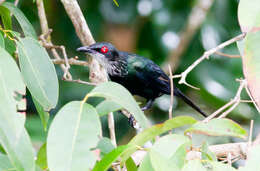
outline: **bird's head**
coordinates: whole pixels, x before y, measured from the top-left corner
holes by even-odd
[[[84,52],[95,58],[95,59],[99,61],[99,63],[105,67],[111,62],[116,60],[119,55],[117,50],[111,43],[103,42],[99,42],[94,44],[93,44],[89,46],[84,46],[77,49],[77,51],[82,52]]]

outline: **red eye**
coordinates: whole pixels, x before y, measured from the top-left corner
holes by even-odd
[[[107,46],[103,46],[101,49],[102,54],[103,53],[107,53],[108,51],[108,50]]]

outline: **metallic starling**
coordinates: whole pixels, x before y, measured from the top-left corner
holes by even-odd
[[[170,81],[169,77],[162,71],[160,67],[150,60],[141,56],[117,50],[112,44],[105,42],[101,42],[90,45],[78,48],[77,51],[86,53],[90,55],[96,59],[106,70],[111,81],[117,82],[122,85],[126,88],[134,95],[138,95],[147,99],[147,103],[142,109],[143,111],[149,109],[152,105],[155,99],[160,96],[164,94],[171,95]],[[181,98],[182,100],[205,117],[208,116],[186,96],[174,85],[174,95]]]

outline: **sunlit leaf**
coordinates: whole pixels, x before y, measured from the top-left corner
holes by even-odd
[[[32,37],[32,38],[37,39],[37,36],[35,31],[28,19],[26,18],[22,11],[18,8],[12,3],[6,2],[5,2],[1,5],[4,7],[10,10],[11,12],[17,20],[19,23],[26,37],[27,36]]]
[[[123,146],[120,146],[113,150],[102,158],[102,160],[98,162],[97,163],[93,169],[93,171],[102,171],[100,170],[104,171],[108,169],[111,165],[128,147],[127,145]]]
[[[159,153],[153,150],[152,149],[149,153],[150,158],[152,166],[155,171],[177,171],[179,170],[177,166],[168,159],[167,158],[163,156]]]
[[[238,13],[238,17],[240,26],[242,31],[245,32],[256,30],[259,30],[260,28],[260,1],[258,0],[249,0],[251,1],[245,0],[240,0],[239,2]]]
[[[46,145],[46,143],[44,143],[39,150],[37,156],[36,164],[42,169],[43,169],[43,170],[48,168],[47,161]]]
[[[260,144],[256,145],[251,148],[250,149],[248,153],[248,157],[246,161],[246,163],[244,167],[241,167],[240,166],[239,171],[255,171],[260,170],[260,164],[259,166],[260,160],[260,145],[258,145]]]
[[[14,169],[14,168],[11,163],[7,155],[4,155],[0,153],[0,169],[1,171]]]
[[[141,164],[140,165],[138,169],[138,171],[149,171],[147,170],[151,171],[155,171],[154,170],[151,163],[150,157],[147,153],[146,155],[143,159]]]
[[[127,170],[128,171],[137,171],[137,167],[133,159],[131,157],[126,161],[126,165],[125,163]]]
[[[216,162],[210,162],[210,164],[212,168],[213,171],[237,171],[237,170],[228,164],[225,164],[220,162],[214,161]]]
[[[134,152],[138,149],[137,147],[144,145],[147,141],[151,140],[157,136],[174,128],[180,127],[185,125],[189,125],[193,124],[197,122],[194,118],[187,116],[179,116],[172,119],[165,121],[164,123],[155,125],[150,128],[146,129],[135,136],[128,144],[130,146],[123,155],[122,157],[123,161],[127,160],[133,152]]]
[[[229,119],[224,118],[222,119],[213,119],[208,122],[209,123],[198,122],[186,130],[185,133],[190,132],[207,135],[212,136],[230,136],[242,138],[246,138],[247,135],[246,130],[243,129],[240,125]]]
[[[40,45],[38,41],[31,38],[22,38],[18,43],[18,48],[19,62],[24,80],[28,88],[32,95],[43,107],[45,111],[48,111],[56,106],[58,99],[58,81],[56,72],[53,63],[52,63],[48,54],[44,48]]]
[[[244,53],[242,58],[243,62],[243,70],[246,80],[247,80],[248,88],[256,106],[259,112],[260,110],[260,95],[259,91],[260,83],[260,49],[258,45],[260,44],[260,31],[251,33],[247,33],[244,43]]]
[[[4,29],[9,30],[13,29],[12,28],[12,23],[10,11],[6,8],[1,5],[0,8],[0,14],[2,21],[1,19],[2,23],[3,21]]]
[[[74,101],[65,105],[57,114],[51,124],[50,127],[47,139],[47,157],[49,169],[53,171],[57,171],[72,170],[70,171],[88,170],[92,168],[97,158],[94,153],[89,150],[96,147],[99,140],[101,129],[101,124],[99,120],[99,117],[95,109],[91,105],[87,104],[82,104],[78,101]]]
[[[201,162],[199,161],[201,160],[189,160],[187,164],[185,164],[182,170],[183,171],[206,171],[208,170],[204,167],[203,166]]]
[[[116,103],[124,108],[129,111],[143,128],[147,128],[149,126],[148,121],[138,105],[130,93],[121,85],[117,83],[113,82],[106,82],[95,87],[88,95],[89,97],[94,96],[103,97]]]

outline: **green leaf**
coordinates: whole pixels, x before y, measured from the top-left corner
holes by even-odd
[[[259,30],[260,28],[260,1],[258,0],[249,0],[251,1],[245,0],[241,0],[239,1],[238,12],[238,17],[240,26],[242,31],[244,32],[248,32],[254,30]]]
[[[100,117],[101,117],[111,112],[114,112],[119,110],[123,108],[122,107],[113,101],[111,100],[105,100],[103,101],[99,104],[96,106],[96,109]]]
[[[243,65],[243,69],[244,75],[247,81],[247,86],[250,91],[250,93],[253,98],[252,100],[254,100],[259,112],[260,110],[260,95],[259,91],[260,83],[260,49],[258,45],[260,44],[260,31],[252,33],[251,32],[247,33],[244,44],[244,54],[242,57]]]
[[[25,101],[20,99],[16,100],[15,101],[15,97],[19,94],[24,95],[26,90],[22,79],[21,74],[17,65],[13,58],[4,49],[0,47],[0,70],[2,78],[3,86],[7,89],[5,90],[3,89],[6,98],[2,98],[8,100],[9,99],[10,100],[6,101],[6,105],[11,107],[10,109],[6,108],[5,109],[5,105],[3,105],[3,110],[10,112],[10,119],[11,117],[10,123],[13,122],[14,126],[13,126],[17,133],[18,133],[17,137],[19,137],[19,133],[21,132],[23,127],[24,127],[25,117],[20,114],[17,115],[17,108],[20,109],[26,109],[26,105]],[[5,96],[3,95],[2,94],[1,98]]]
[[[44,170],[48,168],[47,161],[46,145],[46,143],[44,143],[39,150],[37,156],[36,164],[42,169]]]
[[[74,101],[65,105],[58,113],[55,117],[50,127],[47,139],[47,151],[48,165],[50,170],[57,171],[72,170],[70,171],[88,170],[93,166],[97,158],[94,153],[89,150],[96,147],[99,140],[101,129],[101,125],[98,114],[95,109],[91,105],[87,104],[81,104],[83,103],[78,101]]]
[[[181,170],[184,171],[207,171],[206,168],[204,168],[200,161],[201,160],[192,160],[188,161],[188,163],[184,165],[183,169]]]
[[[177,166],[169,160],[163,156],[159,153],[153,150],[152,149],[149,153],[150,158],[152,166],[153,167],[155,171],[177,171],[179,170]]]
[[[157,136],[174,128],[181,127],[181,126],[193,124],[197,122],[196,120],[191,117],[187,116],[179,116],[172,119],[165,121],[164,123],[155,125],[150,128],[146,129],[140,133],[135,136],[128,144],[130,146],[123,155],[122,158],[123,161],[125,161],[129,158],[131,154],[137,150],[140,146],[144,145],[147,141],[151,140]]]
[[[40,117],[44,130],[47,131],[48,122],[49,118],[49,113],[45,111],[44,110],[43,108],[37,101],[33,96],[32,98],[33,102]]]
[[[1,171],[14,169],[14,168],[11,163],[8,157],[8,156],[1,154],[0,155],[0,169]]]
[[[187,147],[191,145],[191,142],[186,142],[188,143],[183,144],[180,146],[179,147],[174,154],[170,159],[170,161],[176,165],[179,169],[183,168],[183,166],[184,166],[187,153]]]
[[[230,136],[242,138],[246,138],[247,135],[246,130],[243,129],[240,125],[229,119],[224,118],[222,119],[213,119],[211,120],[207,123],[199,122],[193,125],[185,131],[185,133],[190,132],[208,135],[211,136]]]
[[[4,27],[4,29],[8,30],[12,30],[12,23],[10,11],[6,8],[1,5],[0,8],[0,14]]]
[[[0,47],[4,49],[5,47],[5,42],[2,32],[0,32]]]
[[[217,161],[217,158],[215,154],[208,149],[208,143],[206,142],[202,144],[201,153],[202,160],[204,160]]]
[[[131,157],[126,161],[126,165],[127,171],[137,171],[137,167],[135,163]]]
[[[100,149],[101,154],[101,158],[102,157],[106,154],[110,152],[115,148],[110,139],[105,137],[103,138],[99,141],[97,147],[95,148]]]
[[[21,39],[18,43],[17,41],[18,49],[19,61],[23,77],[26,84],[33,97],[42,105],[45,111],[48,111],[56,106],[58,99],[58,81],[54,65],[51,61],[49,56],[45,49],[40,45],[38,41],[28,37]]]
[[[216,162],[210,162],[211,167],[212,165],[212,170],[215,171],[238,171],[236,169],[230,166],[230,165],[215,161]],[[249,170],[252,171],[254,170]]]
[[[149,126],[148,121],[144,114],[132,96],[128,91],[127,89],[126,89],[121,85],[117,83],[111,82],[105,82],[95,87],[88,95],[89,97],[94,96],[103,97],[116,103],[124,108],[130,112],[141,126],[142,128],[146,128]]]
[[[33,171],[35,167],[34,158],[34,153],[33,148],[28,135],[24,127],[24,116],[22,116],[16,112],[16,103],[13,94],[10,90],[9,85],[6,83],[1,70],[0,71],[0,98],[1,96],[0,105],[0,143],[3,147],[16,170],[20,170]]]
[[[108,169],[109,169],[109,168],[114,161],[116,161],[116,159],[129,147],[126,145],[122,146],[120,146],[115,149],[106,155],[98,162],[96,164],[92,171],[104,171]]]
[[[17,20],[19,23],[25,35],[26,36],[31,37],[35,39],[37,39],[37,36],[35,31],[33,27],[29,21],[25,16],[22,11],[18,8],[12,3],[6,2],[5,2],[1,5],[3,6],[11,11],[11,12]]]
[[[244,167],[240,167],[239,170],[240,171],[255,171],[260,170],[260,164],[259,166],[260,160],[260,145],[258,145],[260,144],[256,145],[251,148],[249,148],[248,157],[246,161],[246,163]]]
[[[138,171],[154,171],[153,167],[152,166],[151,159],[150,161],[150,157],[147,153],[143,159],[141,164],[140,165],[138,169]]]

